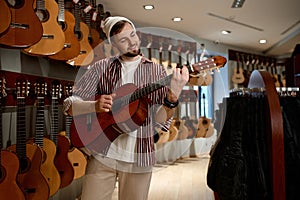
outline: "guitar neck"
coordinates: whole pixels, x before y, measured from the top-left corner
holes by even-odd
[[[16,152],[17,154],[20,159],[26,159],[26,115],[25,110],[26,112],[25,105],[25,97],[17,97],[17,137]]]
[[[38,97],[37,100],[37,110],[36,117],[35,134],[35,143],[42,148],[43,148],[44,129],[44,97]]]
[[[64,4],[64,0],[58,0],[59,13],[58,14],[58,21],[61,22],[65,22],[65,11],[64,13],[65,9]]]
[[[51,106],[51,138],[53,142],[57,145],[58,129],[58,98],[56,97],[52,97]]]

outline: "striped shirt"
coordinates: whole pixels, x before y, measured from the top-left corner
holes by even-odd
[[[94,100],[98,96],[104,94],[110,94],[121,87],[125,87],[122,84],[122,65],[118,56],[97,61],[89,68],[75,84],[73,88],[73,94],[74,95],[64,100],[64,110],[67,111],[75,99],[79,98],[85,100]],[[154,130],[154,126],[162,127],[168,127],[172,119],[169,120],[162,124],[157,124],[154,119],[154,116],[159,105],[163,104],[163,99],[167,96],[168,87],[161,85],[163,86],[153,92],[143,91],[150,102],[148,102],[148,110],[146,119],[142,126],[137,129],[136,134],[136,145],[133,149],[136,160],[138,166],[152,166],[155,162],[155,156],[153,136]],[[133,84],[139,89],[144,88],[150,84],[157,83],[158,80],[164,79],[167,75],[164,67],[151,61],[144,57],[143,56],[133,76]]]

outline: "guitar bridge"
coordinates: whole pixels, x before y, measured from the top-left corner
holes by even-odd
[[[15,28],[24,29],[24,30],[29,28],[29,25],[27,24],[15,23],[11,23],[10,26],[11,28]]]
[[[54,35],[43,34],[42,37],[44,39],[54,39]]]

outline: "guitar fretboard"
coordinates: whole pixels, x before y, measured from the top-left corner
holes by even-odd
[[[38,97],[37,100],[37,112],[36,117],[35,134],[35,143],[42,148],[43,148],[43,144],[44,130],[44,97]]]
[[[26,159],[26,116],[25,101],[25,97],[17,97],[17,139],[16,150],[17,154],[20,159]]]

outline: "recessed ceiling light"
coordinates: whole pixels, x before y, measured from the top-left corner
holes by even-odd
[[[260,44],[264,44],[268,42],[267,41],[266,39],[263,39],[259,40],[259,42]]]
[[[171,19],[175,22],[178,22],[184,20],[180,17],[175,17]]]
[[[143,6],[145,10],[150,10],[154,9],[154,6],[152,5],[145,5]]]
[[[230,34],[232,32],[228,30],[222,30],[221,33],[225,35]]]
[[[231,8],[241,8],[243,5],[245,1],[246,0],[234,0],[233,4],[232,4]]]

